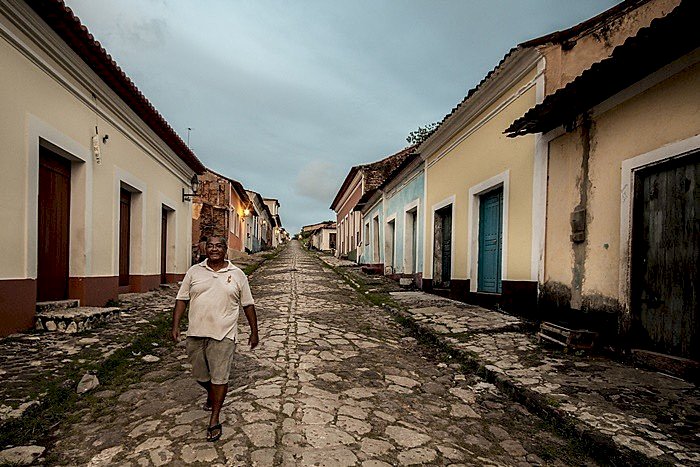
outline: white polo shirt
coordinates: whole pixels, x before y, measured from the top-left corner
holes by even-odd
[[[206,258],[203,262],[193,265],[187,272],[177,295],[176,300],[189,300],[188,327],[187,336],[208,337],[218,340],[228,338],[237,341],[237,324],[240,307],[254,304],[247,277],[244,272],[229,261],[222,269],[215,271],[208,266]]]

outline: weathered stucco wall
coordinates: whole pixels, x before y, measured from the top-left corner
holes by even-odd
[[[546,70],[546,94],[552,93],[574,79],[593,64],[609,56],[614,48],[623,43],[627,38],[635,35],[638,30],[649,25],[653,19],[665,16],[679,4],[681,0],[652,0],[641,5],[627,14],[614,18],[608,22],[587,31],[583,31],[578,35],[567,41],[564,45],[549,45],[542,47],[540,51],[545,57],[547,65]]]
[[[395,259],[395,274],[411,273],[404,270],[404,259],[406,251],[410,246],[405,244],[406,228],[406,210],[407,206],[417,202],[416,250],[417,250],[416,272],[422,272],[423,258],[423,228],[425,205],[423,198],[424,194],[424,174],[422,169],[412,172],[409,180],[401,182],[396,190],[386,193],[384,197],[384,220],[395,215],[395,234],[396,238]]]
[[[132,242],[132,274],[157,275],[160,271],[160,224],[162,204],[166,202],[173,208],[176,221],[169,232],[172,236],[172,254],[168,259],[167,271],[173,273],[184,273],[189,264],[190,206],[181,202],[181,189],[187,186],[186,172],[179,170],[159,156],[154,158],[145,151],[161,154],[165,145],[158,147],[137,134],[111,108],[104,111],[123,128],[117,128],[95,113],[82,99],[90,99],[92,90],[79,83],[54,60],[38,50],[35,44],[1,17],[2,24],[36,52],[53,71],[65,79],[64,85],[41,69],[4,38],[0,39],[0,97],[3,104],[0,113],[0,178],[7,194],[0,203],[1,218],[14,220],[0,225],[0,242],[4,259],[0,265],[0,277],[17,278],[31,277],[32,263],[29,241],[36,207],[35,193],[31,191],[32,179],[36,179],[37,168],[31,154],[36,152],[40,138],[49,141],[70,156],[76,156],[72,170],[70,275],[75,276],[115,276],[118,271],[118,231],[119,183],[124,180],[137,186],[143,192],[134,195],[132,231],[140,233],[139,239]],[[109,134],[107,144],[102,144],[101,165],[96,164],[90,150],[96,122],[101,136]],[[98,107],[105,109],[105,103],[98,101]]]
[[[361,221],[361,217],[359,213],[352,211],[362,196],[362,177],[357,177],[353,184],[347,189],[347,196],[339,203],[336,220],[337,220],[338,242],[336,255],[339,256],[347,255],[357,248],[356,242],[352,237],[355,233]]]
[[[384,218],[384,203],[382,198],[370,210],[363,214],[362,219],[363,223],[362,227],[363,245],[359,260],[360,264],[372,264],[384,262],[384,249],[383,247],[385,239]],[[375,234],[375,228],[374,219],[377,215],[379,228]],[[379,248],[376,249],[374,243],[375,235],[378,235],[378,242]],[[365,227],[369,222],[369,238],[365,238],[367,232]]]
[[[631,199],[621,199],[621,173],[623,161],[646,153],[671,143],[700,134],[700,64],[696,64],[590,120],[588,143],[581,127],[550,142],[549,149],[549,183],[548,188],[545,269],[545,277],[549,287],[544,290],[551,296],[545,298],[565,308],[569,305],[567,295],[572,298],[571,308],[595,311],[615,311],[627,298],[619,296],[620,284],[618,270],[630,258],[621,258],[621,242],[629,242],[628,238],[620,239],[621,207],[631,204]],[[584,177],[583,163],[586,146],[589,146],[586,239],[581,245],[583,252],[581,256],[577,256],[571,240],[570,214],[579,201]]]

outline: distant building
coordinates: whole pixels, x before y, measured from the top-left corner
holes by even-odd
[[[364,194],[377,188],[393,170],[397,168],[406,158],[413,151],[414,147],[409,147],[379,161],[352,167],[329,208],[336,212],[338,236],[338,247],[336,251],[336,257],[346,257],[352,261],[359,261],[362,245],[362,234],[361,230],[363,222],[361,212],[355,209],[358,202]]]
[[[419,287],[422,283],[423,261],[423,229],[425,212],[424,191],[424,162],[418,154],[414,153],[408,156],[377,188],[366,192],[358,203],[356,209],[360,209],[364,221],[363,236],[363,246],[359,263],[374,265],[381,268],[385,274],[395,278],[407,280]]]
[[[272,198],[263,198],[264,202],[267,206],[271,214],[273,227],[272,234],[272,247],[275,248],[280,244],[284,242],[282,231],[282,223],[281,219],[279,215],[279,211],[280,205],[279,200]]]
[[[309,235],[309,246],[314,249],[326,252],[334,252],[336,248],[337,236],[336,223],[332,221],[325,222],[302,227],[302,231]]]
[[[202,238],[214,235],[227,238],[229,251],[244,251],[245,210],[250,203],[247,193],[240,182],[208,169],[200,178],[200,188],[197,195],[193,200],[192,219],[192,236],[193,260],[197,260],[201,253],[199,243]]]
[[[272,248],[273,222],[273,217],[268,207],[259,193],[247,189],[247,192],[250,202],[248,209],[249,214],[245,218],[245,228],[246,232],[245,247],[248,252],[254,253],[265,249]]]

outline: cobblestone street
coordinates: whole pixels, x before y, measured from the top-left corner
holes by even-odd
[[[144,377],[121,394],[101,394],[114,399],[109,410],[98,417],[82,417],[75,423],[61,425],[49,457],[68,465],[176,465],[180,464],[373,466],[425,464],[442,465],[579,465],[592,463],[518,403],[513,403],[492,385],[431,357],[431,352],[406,335],[384,310],[370,304],[336,274],[294,242],[254,274],[251,283],[259,312],[261,344],[253,353],[243,345],[238,346],[230,388],[224,408],[224,435],[217,444],[204,441],[208,413],[201,409],[205,395],[190,377],[183,346],[170,353],[157,353],[161,358]]]

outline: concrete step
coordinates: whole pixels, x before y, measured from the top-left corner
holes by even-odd
[[[36,323],[35,327],[37,330],[73,333],[91,329],[101,323],[113,320],[119,318],[121,312],[120,308],[114,307],[68,307],[70,308],[55,309],[48,311],[38,312],[36,316]]]
[[[54,310],[58,310],[79,307],[80,303],[78,299],[68,299],[64,300],[60,300],[39,302],[36,303],[36,312],[39,313],[49,312]]]

